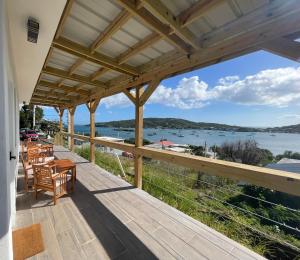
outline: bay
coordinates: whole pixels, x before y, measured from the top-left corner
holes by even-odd
[[[180,144],[199,145],[205,146],[205,142],[208,147],[216,145],[218,146],[226,142],[234,142],[240,140],[254,140],[258,143],[259,147],[270,150],[274,155],[281,154],[285,151],[288,150],[295,152],[300,152],[300,134],[280,133],[252,132],[232,132],[226,131],[204,130],[182,129],[183,130],[173,129],[158,129],[146,128],[144,131],[144,138],[152,142],[158,142],[162,139],[166,139],[174,143]],[[121,131],[120,129],[107,127],[96,127],[97,134],[103,136],[117,137],[126,139],[134,137],[134,129],[130,129],[129,131]],[[75,125],[75,133],[82,134],[84,133],[89,134],[90,130],[89,126],[79,125]]]

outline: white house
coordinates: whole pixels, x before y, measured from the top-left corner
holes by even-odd
[[[15,198],[19,140],[18,138],[19,120],[18,114],[19,106],[23,102],[29,103],[36,83],[48,52],[58,24],[66,2],[65,0],[38,1],[34,0],[19,1],[15,0],[0,0],[0,156],[0,203],[1,207],[0,214],[0,259],[6,260],[12,258],[12,234],[11,230],[15,219]],[[27,41],[27,21],[29,17],[36,19],[40,25],[38,40],[37,44]]]

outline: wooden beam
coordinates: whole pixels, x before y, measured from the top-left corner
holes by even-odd
[[[108,71],[110,70],[107,68],[100,68],[99,70],[93,73],[90,77],[91,81],[94,81],[99,77]]]
[[[156,33],[152,33],[141,41],[137,43],[128,49],[128,50],[121,54],[119,56],[117,59],[119,64],[122,64],[126,62],[131,57],[145,49],[153,44],[159,40],[162,39],[162,36]]]
[[[279,191],[298,196],[300,196],[300,175],[298,174],[266,168],[231,162],[186,154],[177,153],[177,152],[157,150],[157,149],[146,147],[140,147],[135,149],[136,154],[143,156],[172,163],[204,172],[206,174],[228,178],[239,181],[244,181],[251,184]]]
[[[67,2],[65,6],[64,10],[59,23],[55,36],[56,40],[59,36],[60,38],[61,32],[62,34],[63,28],[64,26],[68,16],[71,10],[72,6],[74,2],[74,0],[67,0]]]
[[[133,95],[128,89],[124,89],[123,92],[129,99],[134,105],[136,102],[136,96]]]
[[[126,11],[127,10],[122,10],[113,21],[110,22],[108,27],[100,34],[94,42],[91,47],[91,53],[94,53],[97,48],[107,40],[117,31],[131,18],[131,14]]]
[[[134,145],[109,141],[97,139],[99,140],[95,140],[96,143],[104,146],[113,148],[161,161],[164,161],[204,172],[206,174],[228,178],[234,180],[247,182],[247,183],[263,187],[293,195],[300,196],[300,176],[299,174],[267,168],[220,160],[187,154],[184,154],[176,152],[163,150],[147,147],[135,147]],[[85,136],[79,136],[82,140],[87,140]],[[62,134],[69,136],[66,132]]]
[[[70,74],[66,71],[63,71],[63,70],[51,67],[47,67],[43,69],[42,72],[43,73],[51,75],[58,77],[75,81],[86,84],[91,85],[102,88],[106,88],[106,84],[99,81],[91,81],[89,77],[84,76],[75,74],[69,75]]]
[[[143,107],[140,103],[140,98],[143,92],[143,88],[136,88],[136,93],[135,114],[135,147],[142,147],[143,145]],[[134,183],[137,188],[142,188],[142,166],[143,162],[142,160],[142,156],[136,154],[134,160],[135,172]]]
[[[288,39],[281,37],[265,43],[261,47],[265,50],[289,59],[294,60],[299,62],[300,60],[300,43],[293,40]]]
[[[59,107],[54,107],[59,116],[59,127],[61,133],[63,130],[63,116],[65,108],[61,107],[57,106]]]
[[[142,7],[138,8],[134,0],[117,0],[120,5],[142,21],[153,30],[159,34],[167,40],[167,41],[181,50],[186,53],[190,53],[190,49],[189,45],[188,45],[178,37],[175,35],[171,35],[172,31],[173,32],[170,26],[166,25],[161,22],[146,9]]]
[[[39,105],[44,106],[52,106],[50,107],[57,106],[62,106],[67,104],[55,103],[57,102],[51,102],[39,101],[31,100],[30,103],[31,104]]]
[[[223,0],[201,0],[196,2],[188,8],[180,13],[177,17],[181,26],[184,27],[185,27],[193,22],[198,19],[202,17],[206,12],[214,7],[219,4],[225,1]]]
[[[117,71],[121,73],[126,74],[133,76],[137,76],[139,74],[137,70],[133,67],[128,65],[119,65],[117,61],[114,59],[108,56],[98,53],[100,52],[91,53],[89,48],[84,47],[84,46],[62,37],[60,37],[60,38],[53,41],[52,46],[59,49],[78,57],[92,62],[94,63],[113,70]]]
[[[74,151],[74,116],[76,108],[76,106],[72,107],[69,107],[68,110],[69,114],[68,112],[68,132],[70,133],[70,137],[68,141],[69,141],[69,149],[70,151]]]
[[[172,29],[175,34],[188,44],[192,46],[195,50],[200,49],[200,45],[195,36],[189,29],[181,27],[180,21],[160,0],[142,0],[143,4],[144,2],[144,7],[150,11],[153,15],[166,24]]]
[[[92,163],[95,163],[95,144],[94,140],[95,136],[95,112],[97,108],[100,101],[100,99],[96,99],[98,100],[92,100],[86,104],[89,110],[90,114],[90,158],[89,158]]]
[[[140,98],[140,105],[144,106],[143,105],[145,104],[152,94],[156,89],[159,85],[161,81],[160,79],[155,79],[153,80],[149,83],[149,84],[147,88],[144,92]]]

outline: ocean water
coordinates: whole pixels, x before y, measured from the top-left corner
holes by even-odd
[[[209,130],[197,130],[185,129],[181,130],[173,129],[154,129],[148,128],[144,130],[144,138],[156,143],[161,139],[166,139],[174,143],[196,145],[202,145],[206,144],[209,147],[215,145],[220,145],[226,142],[232,142],[240,140],[254,140],[258,143],[259,147],[270,150],[275,155],[280,154],[287,150],[290,150],[294,152],[300,152],[300,134],[276,133],[243,132],[233,132]],[[95,127],[98,134],[102,136],[107,136],[123,138],[125,139],[134,137],[134,128],[131,132],[121,131],[115,128],[103,127]],[[89,126],[75,125],[75,132],[81,134],[90,132]]]

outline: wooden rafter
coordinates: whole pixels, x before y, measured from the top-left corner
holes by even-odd
[[[291,59],[296,61],[300,61],[300,43],[293,40],[287,39],[282,37],[270,41],[263,44],[262,48],[268,51],[286,58]]]
[[[93,73],[90,77],[91,81],[94,81],[99,77],[108,71],[110,70],[107,68],[100,68],[99,70]]]
[[[56,32],[55,37],[56,39],[60,37],[61,34],[66,21],[69,14],[71,10],[72,6],[74,2],[74,0],[67,0],[67,2],[62,15],[60,20],[59,25]]]
[[[189,29],[181,27],[180,20],[159,0],[142,0],[143,4],[144,2],[144,7],[151,12],[154,16],[158,18],[170,27],[173,31],[179,37],[184,41],[190,45],[196,50],[200,48],[200,46],[195,36]]]
[[[51,67],[47,67],[43,69],[42,72],[43,73],[51,75],[62,78],[71,80],[86,84],[91,85],[102,88],[106,88],[106,86],[104,83],[97,81],[91,81],[89,78],[89,77],[84,76],[75,74],[71,75],[69,75],[69,73],[63,70]]]
[[[126,9],[135,16],[139,18],[141,20],[148,26],[163,37],[170,43],[186,53],[190,53],[190,48],[188,44],[187,44],[178,37],[176,35],[172,34],[173,30],[172,29],[169,25],[164,24],[161,22],[145,8],[144,7],[138,8],[134,0],[118,0],[118,2],[122,7]]]
[[[177,17],[181,26],[181,27],[185,27],[193,22],[198,19],[202,17],[206,12],[214,7],[219,4],[225,1],[223,0],[201,0],[197,2],[196,2],[187,9],[181,12]]]
[[[80,58],[90,61],[94,63],[113,70],[126,74],[133,76],[137,76],[139,74],[137,70],[134,68],[128,65],[119,65],[117,61],[114,59],[108,56],[98,53],[100,52],[90,53],[90,52],[89,48],[87,48],[79,44],[65,38],[62,37],[53,41],[53,47],[57,48]]]
[[[117,16],[109,25],[97,38],[91,46],[91,53],[94,53],[97,48],[107,40],[118,30],[131,18],[130,12],[129,14],[126,10],[122,10]]]
[[[162,38],[162,36],[156,33],[153,33],[151,34],[141,41],[137,43],[131,47],[126,51],[120,55],[119,56],[117,59],[119,64],[122,64],[128,61],[129,58],[140,52],[153,44]]]

